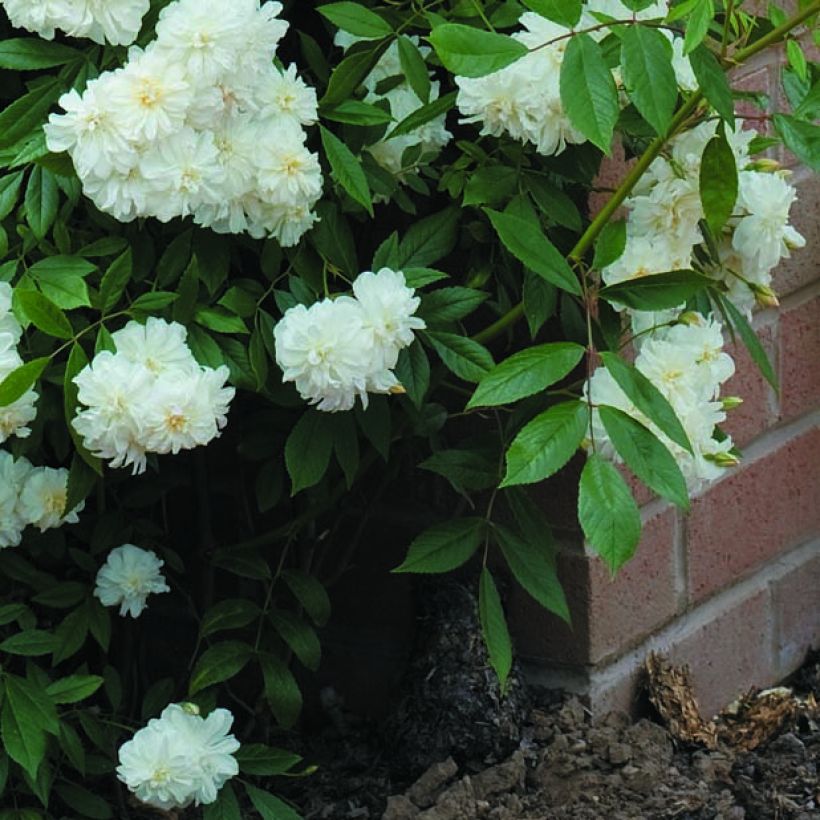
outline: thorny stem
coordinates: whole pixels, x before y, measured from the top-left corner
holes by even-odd
[[[579,261],[595,240],[613,215],[629,195],[635,185],[661,151],[666,143],[695,111],[703,98],[702,92],[698,91],[688,98],[675,115],[666,133],[654,139],[601,210],[593,220],[568,255],[570,261]],[[785,35],[820,11],[820,0],[815,0],[810,5],[751,45],[736,52],[723,62],[733,66],[739,65],[761,51],[783,39]],[[519,302],[492,324],[472,337],[476,341],[483,343],[490,341],[502,333],[524,315],[523,303]]]

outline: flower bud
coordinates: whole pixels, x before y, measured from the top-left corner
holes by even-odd
[[[686,311],[677,317],[677,323],[684,324],[690,326],[699,326],[703,324],[703,320],[699,313],[692,311]]]
[[[198,705],[192,702],[184,702],[179,705],[183,711],[190,715],[196,716],[200,716],[200,709]]]
[[[740,463],[740,458],[732,453],[726,453],[720,452],[718,453],[708,453],[703,455],[705,459],[712,462],[717,466],[723,468],[728,468],[736,466]]]
[[[721,398],[721,402],[724,410],[729,411],[738,407],[743,403],[743,398],[736,396],[729,396]]]
[[[756,303],[760,306],[766,308],[779,306],[779,301],[775,292],[771,287],[751,284],[751,288],[755,296]]]
[[[750,163],[746,166],[746,170],[756,171],[766,173],[774,173],[780,170],[781,167],[779,162],[775,160],[767,158],[759,158]]]
[[[402,395],[406,394],[406,390],[402,384],[398,383],[390,388],[389,391],[391,395]]]

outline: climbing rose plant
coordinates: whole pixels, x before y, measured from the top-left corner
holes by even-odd
[[[615,572],[634,554],[642,525],[627,473],[679,507],[742,458],[722,425],[742,398],[724,394],[735,367],[727,340],[740,339],[773,387],[777,378],[750,323],[754,309],[777,307],[771,271],[805,241],[788,220],[797,193],[771,152],[781,144],[811,169],[820,165],[818,70],[803,51],[820,2],[803,0],[791,15],[774,3],[764,17],[734,0],[438,0],[308,3],[234,0],[1,0],[0,28],[0,511],[0,818],[123,817],[134,806],[197,810],[206,818],[294,818],[297,812],[271,792],[271,775],[309,773],[298,756],[270,744],[299,720],[304,676],[321,664],[319,629],[331,616],[327,589],[355,559],[370,517],[385,517],[405,556],[395,573],[441,573],[472,566],[488,658],[504,691],[514,656],[495,576],[508,575],[542,606],[568,621],[548,518],[525,488],[556,475],[579,481],[577,517],[590,548]],[[733,91],[729,71],[764,49],[786,44],[781,83],[789,111],[768,116],[761,96]],[[587,206],[602,159],[621,146],[630,162],[594,213]]]

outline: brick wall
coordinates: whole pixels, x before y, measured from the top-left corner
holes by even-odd
[[[799,200],[792,210],[792,221],[807,239],[807,246],[780,266],[773,281],[781,301],[781,309],[759,312],[752,323],[778,371],[781,388],[779,396],[765,382],[741,345],[731,351],[738,369],[723,393],[742,396],[745,403],[731,414],[728,429],[744,452],[743,463],[694,499],[688,515],[643,491],[638,494],[645,526],[637,555],[613,581],[604,566],[578,543],[566,545],[559,556],[559,572],[568,592],[573,619],[572,631],[554,617],[537,609],[523,592],[513,590],[509,604],[517,646],[534,679],[587,693],[592,709],[600,714],[612,708],[635,710],[641,666],[648,652],[657,649],[692,667],[697,694],[705,712],[712,714],[748,687],[772,685],[799,666],[809,648],[820,646],[820,180],[780,148],[773,156],[793,169]],[[762,91],[770,96],[775,110],[782,110],[783,100],[777,89],[779,51],[761,54],[734,79],[734,87]],[[617,165],[609,185],[623,172]]]

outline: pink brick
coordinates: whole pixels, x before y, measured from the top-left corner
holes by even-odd
[[[721,389],[721,396],[737,396],[743,399],[743,404],[727,413],[727,420],[722,427],[731,435],[736,445],[741,448],[767,429],[776,421],[775,393],[763,376],[741,341],[737,339],[735,344],[728,343],[725,350],[735,359],[736,369],[735,374]],[[758,336],[772,363],[776,362],[774,338],[774,330],[772,326],[765,326],[758,330]]]
[[[714,618],[670,648],[670,660],[677,664],[685,663],[690,666],[695,693],[704,717],[710,717],[751,686],[768,686],[777,680],[771,649],[772,645],[770,603],[768,590],[761,590],[744,599],[731,608],[715,614]]]
[[[563,552],[559,557],[559,576],[566,592],[573,620],[573,629],[542,609],[521,589],[514,590],[509,600],[509,614],[517,645],[522,654],[531,658],[546,658],[559,663],[596,663],[607,657],[616,656],[672,618],[676,614],[678,594],[675,582],[675,540],[676,512],[667,508],[645,524],[642,539],[634,557],[613,579],[604,563],[596,557],[577,552]]]
[[[786,576],[773,584],[772,591],[776,621],[775,645],[781,674],[788,674],[802,663],[808,650],[820,647],[820,577],[820,541],[816,541],[812,552],[802,564],[796,567]]]
[[[771,129],[768,121],[759,118],[768,113],[768,105],[767,100],[771,100],[773,91],[772,76],[772,71],[769,65],[762,65],[753,69],[731,77],[731,85],[735,91],[752,92],[763,95],[764,99],[760,100],[762,107],[752,100],[736,100],[735,105],[736,114],[742,118],[741,123],[744,128],[753,128],[761,134],[769,134]]]
[[[820,406],[820,295],[810,300],[792,309],[781,311],[780,323],[781,418],[790,419]]]
[[[773,284],[777,293],[784,296],[820,278],[820,177],[806,169],[797,170],[790,181],[797,187],[797,201],[793,204],[790,212],[791,222],[794,226],[806,239],[806,247],[793,251],[790,258],[782,260],[773,273]]]
[[[820,530],[820,429],[815,428],[790,440],[768,455],[746,466],[742,466],[694,501],[688,522],[688,543],[689,589],[692,600],[698,601],[735,582],[751,569],[789,548],[808,540]]]
[[[594,217],[607,202],[611,194],[619,185],[628,172],[635,160],[626,161],[623,143],[618,139],[613,142],[611,157],[605,156],[601,163],[598,174],[593,182],[593,192],[589,195],[588,205],[590,216]],[[614,215],[616,219],[625,215],[622,209]]]

